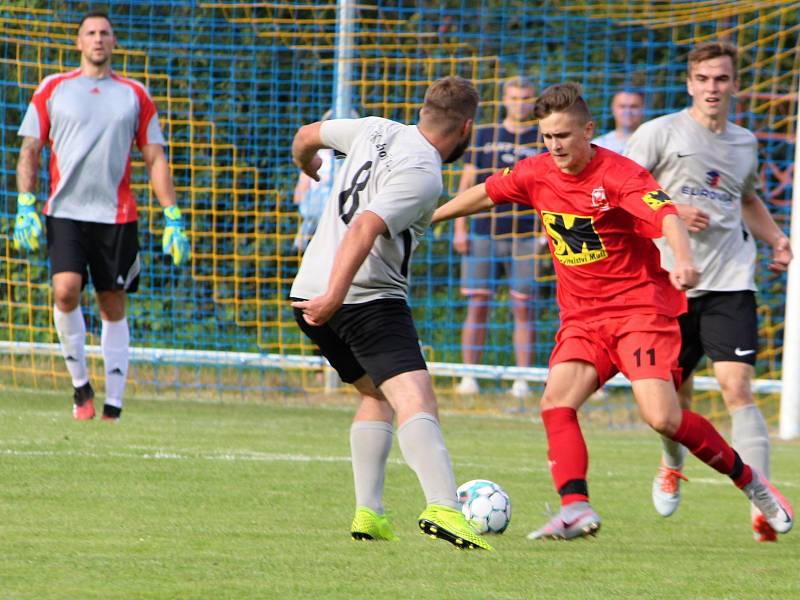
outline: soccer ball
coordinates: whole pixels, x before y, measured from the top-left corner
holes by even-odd
[[[488,533],[500,534],[506,530],[510,522],[511,514],[511,502],[505,491],[497,484],[487,480],[472,480],[463,484],[458,488],[457,493],[462,512],[471,525],[481,534]]]

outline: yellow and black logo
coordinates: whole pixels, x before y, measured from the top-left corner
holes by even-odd
[[[568,266],[578,266],[598,261],[606,258],[608,254],[599,235],[593,225],[593,217],[548,212],[542,211],[542,222],[548,234],[553,239],[553,256],[562,264]]]
[[[512,170],[512,167],[507,167],[503,169],[502,174],[501,176],[504,177],[510,174]]]
[[[641,199],[653,210],[656,211],[666,204],[672,204],[670,197],[665,191],[658,189],[646,193]]]

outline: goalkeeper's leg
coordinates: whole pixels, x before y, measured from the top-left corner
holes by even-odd
[[[55,303],[53,308],[55,329],[59,337],[61,352],[72,381],[73,389],[73,416],[79,420],[87,420],[94,417],[93,397],[94,393],[89,382],[85,353],[85,341],[86,331],[84,318],[80,305],[82,278],[81,273],[66,271],[53,274],[53,288]]]
[[[103,409],[103,420],[115,420],[119,419],[123,405],[123,398],[128,372],[130,339],[128,323],[125,314],[126,295],[123,290],[97,292],[102,320],[101,345],[106,376],[106,397]]]

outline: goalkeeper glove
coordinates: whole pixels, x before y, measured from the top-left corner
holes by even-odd
[[[178,266],[189,259],[191,255],[191,247],[187,236],[184,231],[184,225],[181,212],[177,205],[174,205],[164,208],[165,226],[162,241],[163,252],[171,256],[173,260],[174,265]]]
[[[18,193],[17,206],[17,212],[15,220],[14,232],[13,236],[15,249],[19,250],[34,251],[39,248],[39,239],[43,230],[41,221],[36,209],[36,198],[33,193],[26,192]]]

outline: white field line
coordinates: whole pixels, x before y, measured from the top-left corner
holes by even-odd
[[[311,463],[350,463],[350,457],[345,456],[292,454],[284,453],[265,453],[248,451],[192,454],[156,449],[140,452],[121,452],[115,451],[101,452],[74,450],[31,450],[0,447],[0,456],[17,457],[64,457],[87,458],[117,458],[147,460],[168,460],[181,461],[190,460],[223,461]],[[713,478],[691,477],[690,482],[705,485],[726,486],[731,484],[724,478]],[[454,466],[461,468],[486,468],[485,464],[458,461],[454,461]],[[514,469],[516,472],[535,473],[547,472],[546,468],[523,467]],[[782,487],[799,488],[800,483],[778,480],[773,480],[774,484]],[[390,464],[405,465],[403,459],[388,459]],[[608,471],[607,475],[617,477],[618,473]]]
[[[698,477],[689,477],[689,483],[696,483],[714,485],[731,485],[728,480],[723,478],[719,479],[704,478]],[[778,480],[770,479],[771,483],[779,487],[785,487],[796,488],[800,487],[800,483],[796,483],[783,480]]]
[[[76,450],[25,450],[10,448],[0,448],[0,455],[5,456],[30,457],[65,457],[88,458],[120,458],[150,460],[173,460],[177,461],[190,460],[250,461],[277,462],[350,462],[350,458],[345,456],[331,456],[273,453],[245,452],[204,453],[190,454],[158,449],[141,452],[122,452],[116,451],[100,452]],[[397,459],[390,461],[400,464],[405,464]]]
[[[167,460],[182,461],[191,460],[224,461],[278,462],[301,463],[350,463],[352,459],[348,456],[314,455],[279,453],[266,453],[246,451],[190,454],[158,449],[147,450],[140,452],[123,452],[115,451],[101,452],[77,450],[37,450],[0,447],[0,456],[19,457],[64,457],[87,458],[117,458],[147,460]],[[477,463],[454,461],[454,465],[458,467],[479,468],[485,469],[486,465]],[[537,468],[523,467],[515,471],[531,473],[548,471],[545,467]],[[389,459],[388,464],[403,465],[407,464],[401,459]]]

